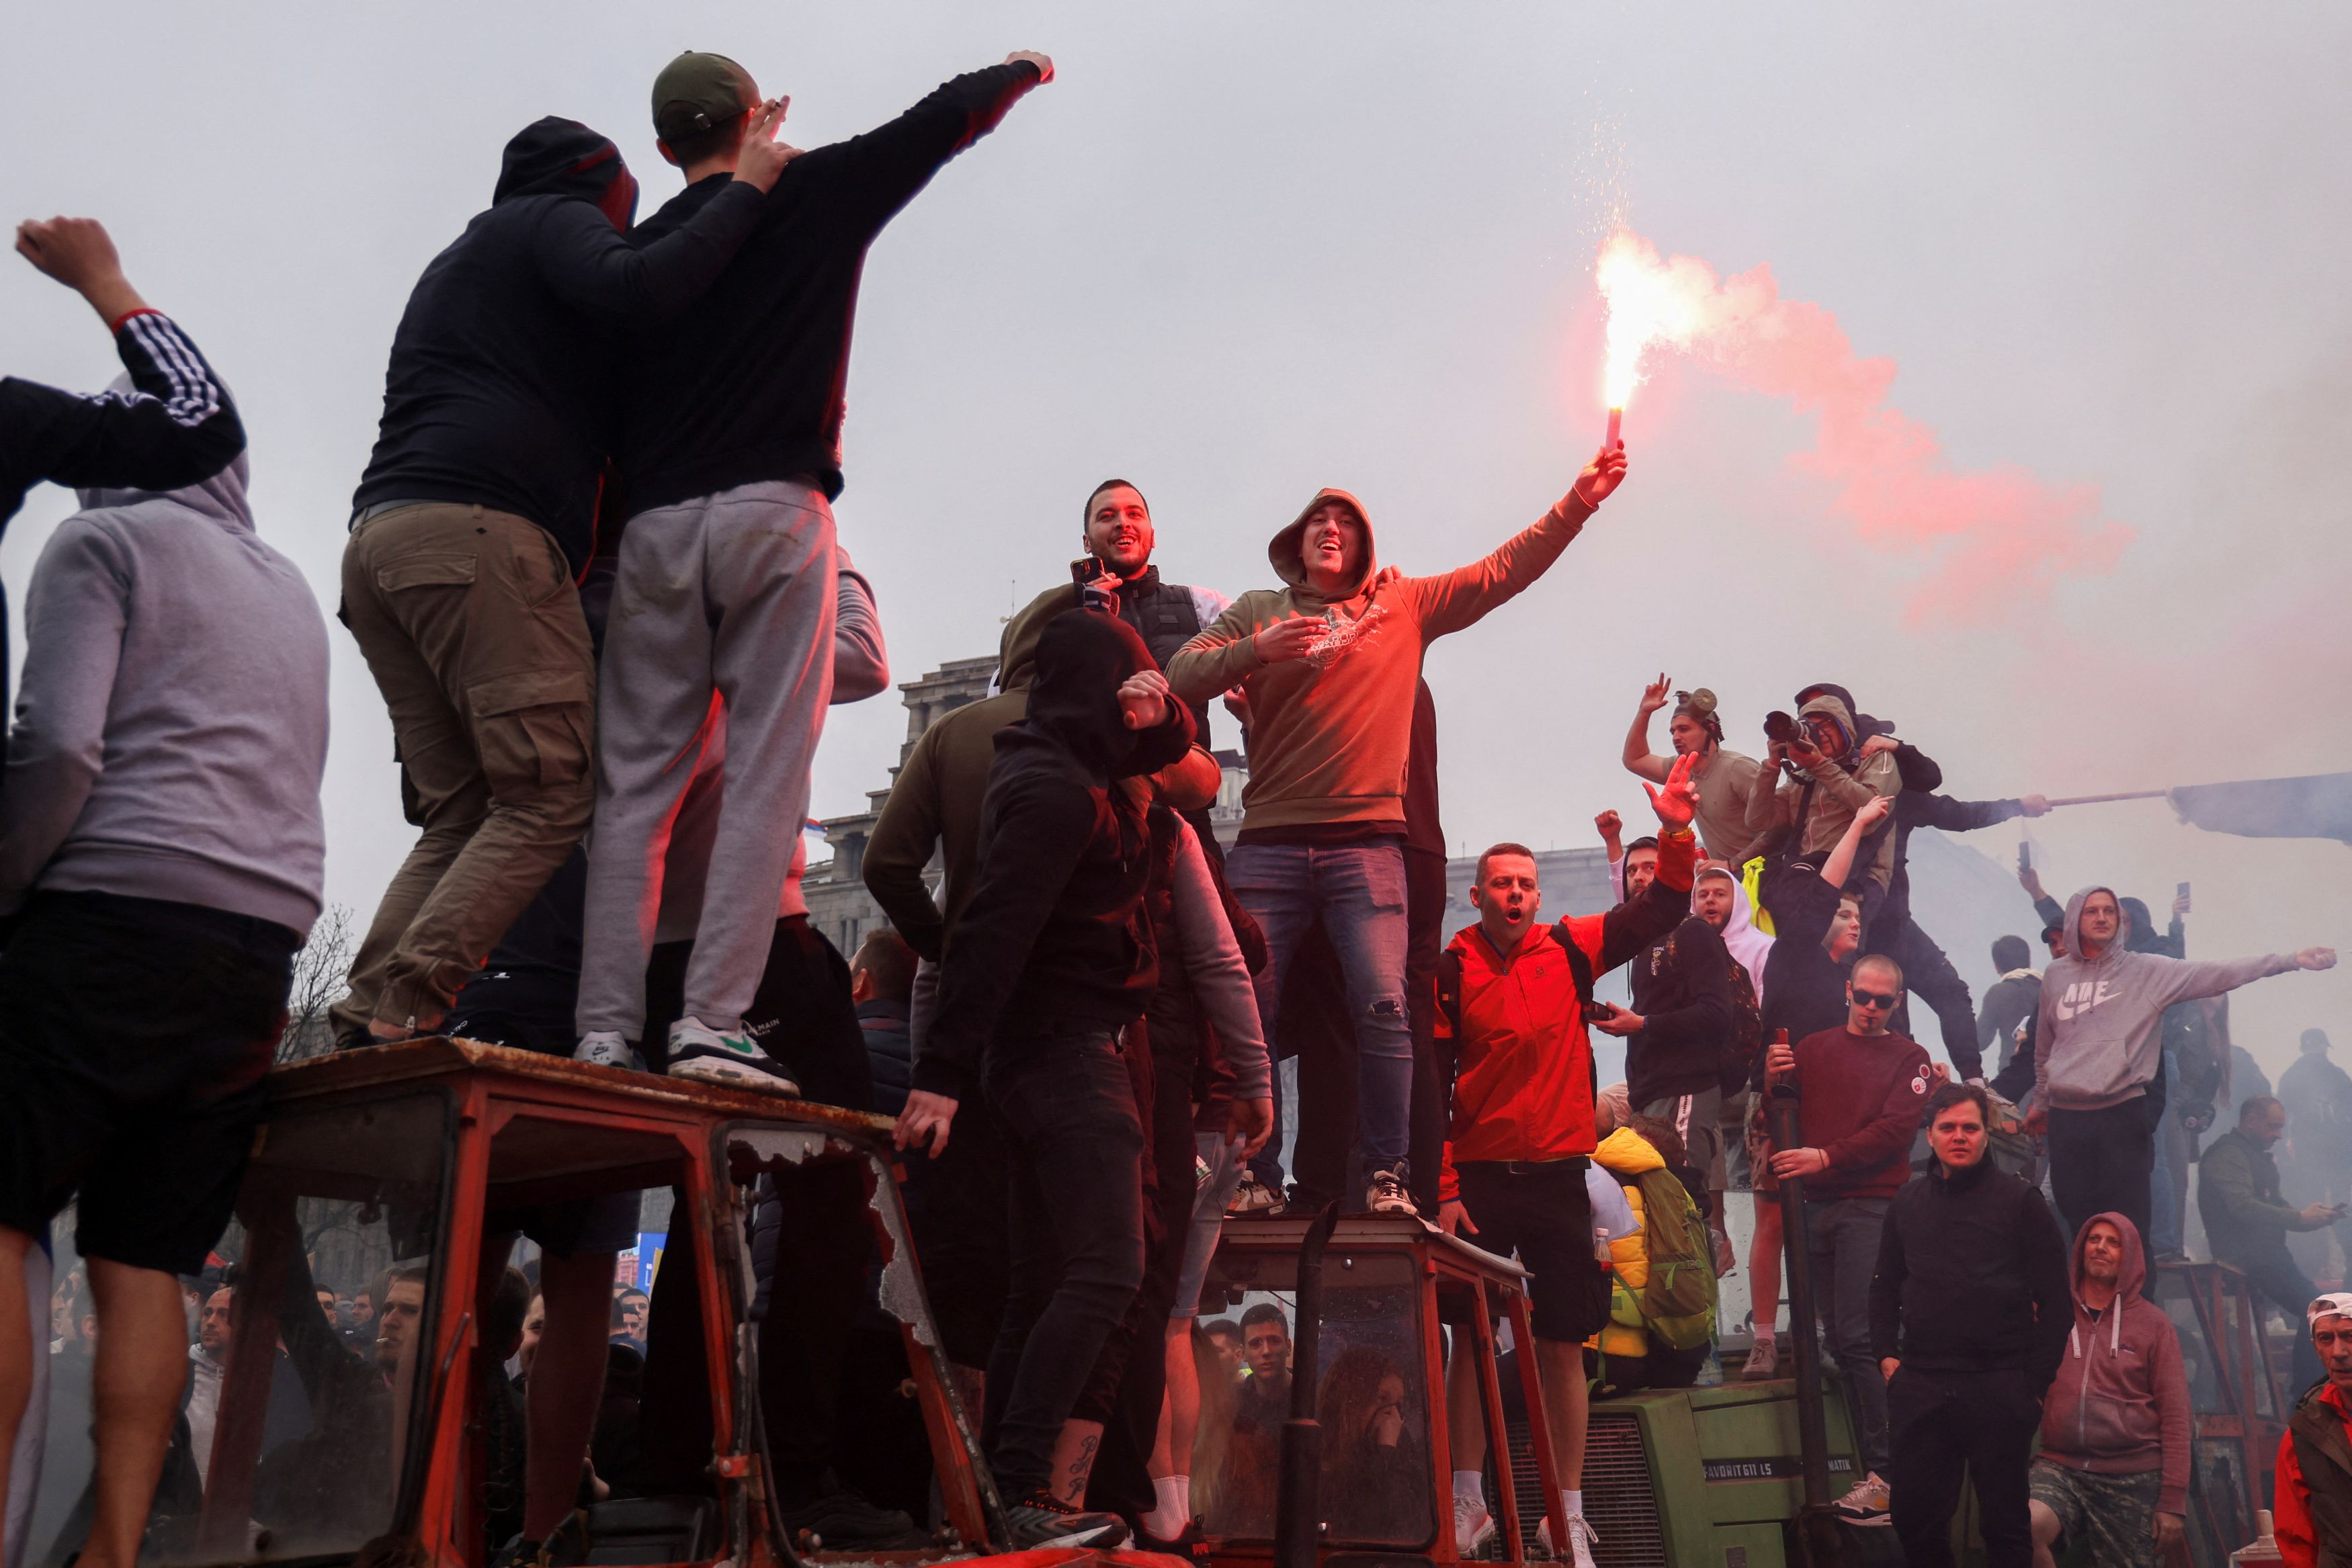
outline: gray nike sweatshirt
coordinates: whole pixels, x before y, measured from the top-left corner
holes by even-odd
[[[2094,960],[2079,958],[2081,909],[2091,893],[2107,890],[2094,885],[2076,891],[2065,906],[2063,925],[2068,956],[2054,961],[2043,975],[2035,1032],[2037,1103],[2047,1107],[2096,1111],[2142,1096],[2160,1067],[2160,1020],[2165,1009],[2177,1002],[2221,995],[2260,977],[2297,968],[2292,955],[2277,954],[2230,960],[2188,961],[2157,954],[2126,951],[2122,933]]]
[[[329,654],[323,616],[299,570],[257,538],[246,499],[247,460],[242,455],[209,482],[168,493],[91,490],[47,543],[32,578],[26,617],[28,647],[0,803],[0,912],[19,908],[33,889],[93,891],[202,905],[272,921],[306,936],[320,910],[325,842],[320,791],[327,745]]]

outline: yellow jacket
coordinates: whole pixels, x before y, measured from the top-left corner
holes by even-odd
[[[1639,1301],[1649,1277],[1644,1228],[1612,1240],[1609,1245],[1612,1287],[1610,1322],[1588,1343],[1605,1354],[1633,1357],[1647,1354],[1648,1338]],[[1645,1172],[1665,1168],[1664,1159],[1653,1145],[1630,1129],[1620,1127],[1601,1142],[1592,1158],[1622,1184],[1638,1225],[1645,1227],[1643,1196],[1636,1183]]]

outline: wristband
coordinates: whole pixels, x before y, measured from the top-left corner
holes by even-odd
[[[1696,836],[1694,829],[1687,827],[1664,831],[1659,835],[1662,840],[1669,840],[1678,842],[1686,842],[1694,841]]]

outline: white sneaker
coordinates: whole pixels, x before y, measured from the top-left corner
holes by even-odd
[[[1411,1216],[1417,1214],[1402,1172],[1394,1169],[1376,1169],[1370,1176],[1366,1201],[1367,1211],[1375,1214],[1398,1214]]]
[[[1257,1180],[1255,1176],[1244,1176],[1226,1207],[1226,1217],[1274,1217],[1283,1212],[1285,1205],[1282,1196]]]
[[[1569,1529],[1575,1568],[1597,1568],[1591,1550],[1598,1542],[1597,1532],[1580,1513],[1569,1515]],[[1549,1512],[1538,1524],[1537,1534],[1539,1545],[1547,1552],[1553,1552],[1549,1526]]]
[[[1776,1375],[1778,1368],[1777,1339],[1769,1335],[1759,1335],[1755,1338],[1741,1372],[1741,1377],[1750,1380],[1769,1379]]]
[[[631,1047],[621,1032],[610,1030],[592,1030],[583,1034],[573,1054],[573,1060],[583,1063],[637,1071],[646,1071],[641,1054]]]
[[[1874,1471],[1869,1473],[1833,1505],[1838,1515],[1848,1522],[1867,1525],[1891,1524],[1889,1485],[1882,1477]]]
[[[739,1023],[733,1031],[717,1031],[689,1014],[669,1027],[667,1074],[672,1077],[786,1096],[797,1096],[799,1088],[783,1069],[749,1039]]]
[[[1454,1500],[1454,1524],[1458,1557],[1465,1559],[1476,1556],[1482,1548],[1497,1535],[1497,1526],[1483,1499],[1472,1499],[1457,1494]]]

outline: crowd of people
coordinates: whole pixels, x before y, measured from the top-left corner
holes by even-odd
[[[1622,748],[1658,821],[1633,841],[1603,812],[1615,907],[1546,922],[1538,857],[1507,841],[1477,857],[1472,925],[1448,936],[1429,643],[1501,610],[1555,564],[1627,477],[1622,444],[1601,449],[1551,506],[1475,562],[1423,577],[1382,564],[1364,502],[1327,487],[1268,538],[1270,585],[1227,596],[1161,580],[1144,491],[1110,478],[1083,498],[1079,560],[1004,627],[996,694],[935,722],[907,757],[861,867],[889,922],[846,961],[809,924],[801,890],[811,763],[828,708],[887,688],[881,612],[835,531],[847,356],[863,257],[891,217],[1054,69],[1027,52],[952,79],[876,131],[803,153],[775,140],[785,107],[724,56],[681,55],[653,83],[653,130],[686,186],[647,220],[616,145],[576,121],[540,120],[506,145],[490,204],[424,270],[393,340],[378,441],[353,497],[338,610],[389,711],[404,810],[419,836],[372,917],[333,1019],[342,1050],[447,1034],[894,1115],[918,1249],[1018,1544],[1196,1546],[1202,1497],[1271,1482],[1225,1450],[1288,1413],[1290,1326],[1274,1305],[1201,1323],[1204,1281],[1226,1225],[1328,1206],[1431,1225],[1528,1270],[1536,1364],[1562,1485],[1543,1543],[1591,1568],[1580,1479],[1591,1391],[1688,1385],[1712,1351],[1731,1192],[1754,1193],[1752,1377],[1780,1369],[1780,1183],[1802,1182],[1811,1273],[1862,1459],[1841,1511],[1939,1563],[1964,1472],[1997,1564],[2084,1542],[2095,1561],[2145,1563],[2182,1528],[2187,1422],[2179,1347],[2145,1294],[2150,1249],[2177,1253],[2188,1185],[2163,1148],[2168,1086],[2227,1037],[2198,1006],[2262,977],[2334,964],[2329,949],[2193,962],[2137,902],[2095,884],[2043,909],[2046,970],[2008,937],[1982,1009],[1912,904],[1907,841],[2047,811],[2041,797],[1955,800],[1920,747],[1829,682],[1762,717],[1762,757],[1732,750],[1715,694],[1650,684]],[[186,1308],[236,1199],[298,952],[320,908],[329,630],[307,583],[254,529],[237,405],[188,334],[139,297],[96,224],[67,218],[19,229],[19,252],[85,297],[113,333],[127,379],[96,397],[0,382],[0,517],[43,479],[82,492],[36,567],[1,813],[0,1437],[16,1438],[34,1388],[29,1257],[69,1201],[85,1264],[65,1313],[89,1356],[96,1461],[82,1561],[131,1568],[176,1439],[217,1385],[230,1286]],[[535,1241],[537,1279],[511,1288],[512,1413],[534,1458],[511,1489],[509,1561],[539,1560],[573,1511],[614,1342],[643,1343],[653,1299],[612,1291],[635,1197],[492,1217],[493,1249]],[[2254,1094],[2205,1158],[2205,1226],[2273,1301],[2310,1318],[2315,1379],[2292,1437],[2305,1536],[2352,1552],[2352,1299],[2319,1298],[2285,1242],[2344,1214],[2281,1197],[2279,1100]],[[837,1360],[865,1263],[855,1240],[822,1311],[782,1291],[781,1257],[861,1230],[863,1193],[772,1178],[761,1191],[763,1348]],[[1334,1480],[1394,1501],[1427,1438],[1396,1365],[1354,1346],[1315,1373]],[[321,1291],[288,1350],[378,1381],[423,1299],[424,1278],[393,1274],[349,1299]],[[1456,1422],[1455,1544],[1474,1552],[1494,1531],[1474,1421]],[[858,1524],[819,1443],[778,1472],[785,1505]],[[1250,767],[1237,838],[1210,831],[1220,700]],[[1592,1031],[1623,1041],[1625,1082],[1598,1084]],[[1296,1059],[1297,1125],[1278,1125],[1276,1061]],[[1800,1143],[1777,1145],[1764,1107],[1793,1092]],[[1934,1015],[1948,1067],[1910,1037],[1912,997]],[[1477,1398],[1458,1333],[1444,1397]],[[2047,1152],[2048,1199],[2004,1152]],[[1630,1005],[1597,1001],[1595,981],[1623,969]]]

